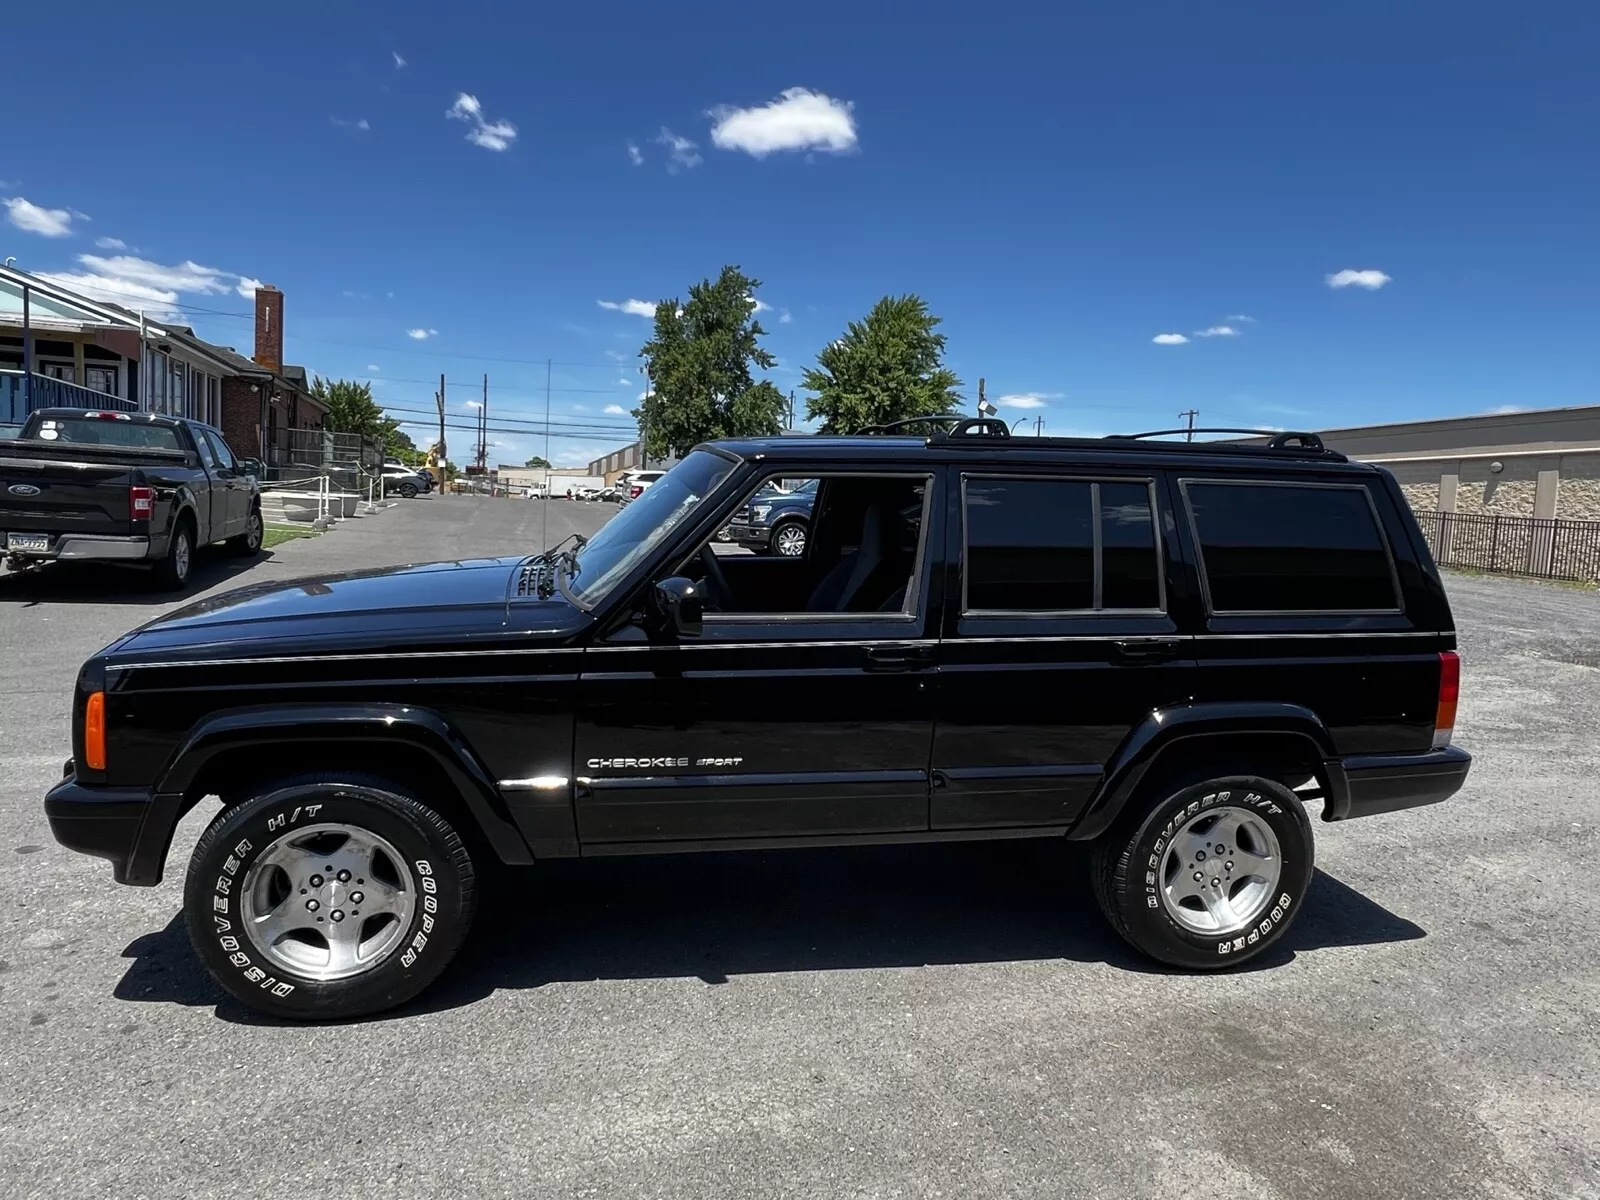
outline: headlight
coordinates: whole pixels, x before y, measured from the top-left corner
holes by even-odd
[[[752,523],[764,523],[767,519],[772,507],[769,503],[761,505],[754,505],[751,510],[751,517]]]

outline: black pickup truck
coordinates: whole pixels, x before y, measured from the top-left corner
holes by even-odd
[[[195,547],[224,540],[235,553],[254,556],[261,548],[263,531],[256,463],[237,459],[218,430],[197,421],[154,414],[57,408],[31,413],[18,438],[0,441],[0,549],[13,569],[48,560],[99,560],[149,564],[161,586],[179,590],[188,582]]]
[[[121,883],[158,883],[180,818],[209,795],[223,804],[191,855],[183,906],[195,948],[226,989],[252,1006],[282,1015],[325,1019],[381,1010],[413,996],[444,969],[473,919],[478,871],[566,856],[1026,837],[1089,842],[1094,893],[1113,927],[1150,957],[1191,969],[1230,968],[1273,946],[1309,901],[1315,850],[1307,803],[1332,823],[1446,800],[1464,784],[1471,758],[1451,744],[1459,680],[1455,633],[1443,584],[1399,487],[1389,473],[1325,449],[1314,434],[1280,434],[1263,445],[1009,437],[1005,424],[967,421],[929,436],[786,437],[713,443],[694,450],[590,538],[530,555],[407,566],[258,585],[200,601],[137,629],[83,664],[73,702],[74,754],[44,808],[62,845],[111,860]],[[720,554],[715,535],[773,479],[817,480],[805,552],[796,556]],[[1395,854],[1391,870],[1426,872],[1424,859]]]

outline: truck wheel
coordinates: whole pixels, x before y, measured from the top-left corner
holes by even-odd
[[[165,558],[158,563],[155,569],[155,578],[158,586],[164,590],[180,590],[187,585],[191,572],[194,553],[194,538],[193,527],[187,518],[180,518],[174,529]]]
[[[245,532],[229,539],[226,544],[228,549],[232,554],[243,557],[252,557],[259,553],[262,547],[264,527],[260,507],[253,507],[250,513]]]
[[[444,970],[466,936],[476,904],[474,867],[459,835],[440,814],[383,780],[351,775],[348,782],[288,781],[220,813],[196,844],[187,875],[184,908],[191,941],[208,970],[229,993],[261,1012],[301,1019],[342,1019],[383,1011],[416,996]]]
[[[1303,905],[1315,862],[1311,827],[1300,801],[1283,785],[1261,777],[1241,775],[1214,778],[1167,794],[1161,802],[1108,832],[1093,848],[1093,884],[1098,903],[1117,932],[1142,952],[1162,962],[1193,969],[1219,969],[1253,958],[1281,938]]]
[[[779,525],[771,534],[771,548],[774,553],[782,557],[798,558],[804,555],[807,542],[807,530],[805,525],[798,521],[791,521]]]

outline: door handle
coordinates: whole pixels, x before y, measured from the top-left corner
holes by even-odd
[[[866,653],[867,670],[880,672],[925,670],[931,668],[934,662],[933,646],[901,643],[869,647]]]
[[[1156,662],[1172,660],[1178,656],[1180,643],[1176,638],[1153,637],[1153,638],[1119,640],[1113,643],[1114,652],[1118,658],[1131,662]]]

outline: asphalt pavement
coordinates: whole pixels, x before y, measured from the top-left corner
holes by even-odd
[[[67,853],[52,842],[39,804],[68,750],[70,688],[80,660],[127,629],[207,589],[376,564],[521,552],[601,523],[610,506],[432,496],[283,547],[251,566],[205,560],[189,597],[154,594],[135,578],[88,571],[0,578],[0,1195],[39,1198],[335,1194],[367,1197],[566,1196],[1073,1197],[1600,1197],[1600,774],[1600,598],[1591,592],[1499,579],[1449,579],[1466,664],[1457,739],[1478,757],[1466,791],[1446,805],[1317,829],[1320,870],[1305,910],[1275,956],[1227,974],[1194,977],[1152,967],[1122,947],[1092,908],[1080,853],[1059,844],[1003,843],[551,863],[503,881],[459,960],[419,1002],[381,1019],[333,1027],[264,1022],[222,996],[194,962],[177,912],[185,857],[212,808],[185,821],[160,888],[116,887],[106,863]]]

